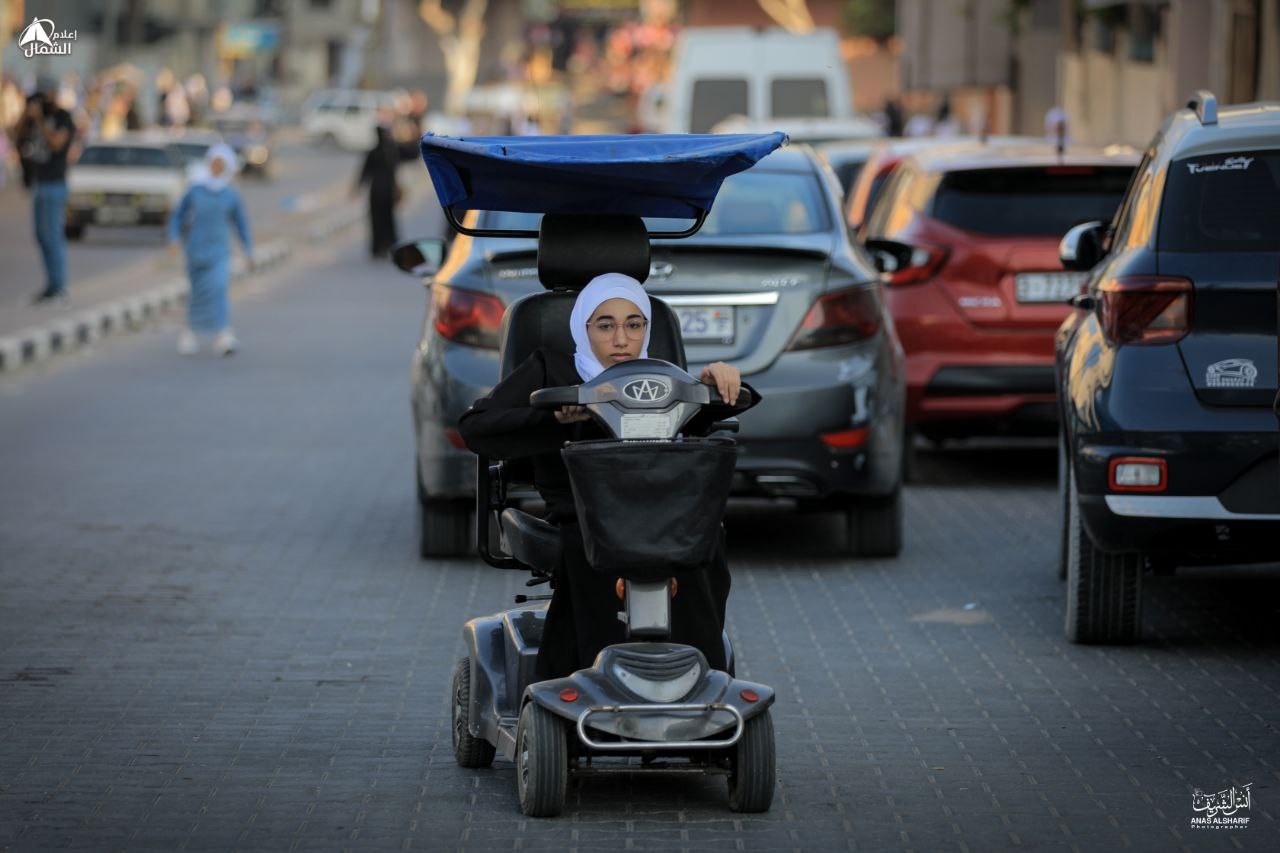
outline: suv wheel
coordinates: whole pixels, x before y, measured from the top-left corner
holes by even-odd
[[[419,472],[417,483],[418,506],[417,525],[419,556],[423,559],[469,555],[473,550],[474,536],[472,518],[472,507],[471,502],[447,499],[435,499],[428,497],[422,485]]]
[[[846,509],[846,524],[849,553],[856,556],[877,557],[895,557],[901,552],[903,533],[903,508],[901,487],[899,484],[889,496],[866,499]]]
[[[1141,632],[1141,575],[1144,562],[1141,555],[1133,553],[1108,553],[1095,546],[1082,522],[1074,470],[1068,464],[1068,488],[1066,522],[1067,552],[1066,556],[1067,588],[1065,631],[1068,641],[1085,644],[1116,644],[1137,642]]]

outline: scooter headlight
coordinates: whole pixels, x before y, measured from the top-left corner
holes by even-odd
[[[702,667],[695,661],[686,671],[673,677],[658,680],[646,677],[617,664],[612,668],[614,677],[625,687],[633,693],[649,701],[660,703],[672,703],[684,698],[696,687],[702,677]]]

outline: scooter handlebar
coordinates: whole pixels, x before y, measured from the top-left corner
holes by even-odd
[[[740,388],[737,396],[735,400],[731,405],[738,407],[745,407],[751,403],[751,393],[744,388]],[[715,404],[725,404],[726,402],[715,386],[709,386],[709,402]]]
[[[581,405],[580,389],[585,386],[560,386],[536,390],[530,396],[530,406],[536,409],[553,411],[569,405]],[[706,385],[709,404],[724,404],[725,402],[715,386]],[[746,407],[751,401],[751,395],[745,388],[740,390],[734,405]]]
[[[564,406],[579,405],[579,386],[561,386],[536,390],[530,396],[530,406],[535,409],[548,410],[557,410]]]

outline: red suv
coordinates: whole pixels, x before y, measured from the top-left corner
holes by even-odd
[[[1061,235],[1078,223],[1110,220],[1121,199],[1139,157],[1128,147],[1100,149],[1074,148],[1060,155],[1051,144],[1013,146],[964,146],[922,151],[904,159],[892,173],[863,228],[864,242],[882,271],[887,301],[906,355],[907,425],[934,440],[975,434],[1049,432],[1056,428],[1053,358],[1053,333],[1070,310],[1066,301],[1079,293],[1085,273],[1064,270],[1057,254]]]
[[[965,145],[995,145],[1034,142],[1030,137],[1002,136],[984,138],[963,136],[959,137],[930,137],[890,138],[879,143],[862,164],[858,173],[846,190],[845,212],[847,225],[858,240],[862,240],[865,236],[863,227],[867,216],[873,208],[880,193],[895,167],[905,158],[920,151],[944,146],[959,147]]]

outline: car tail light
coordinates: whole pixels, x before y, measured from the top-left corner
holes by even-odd
[[[869,433],[869,427],[860,428],[820,434],[819,438],[829,449],[850,449],[860,447],[865,443]]]
[[[1193,301],[1193,283],[1187,278],[1160,276],[1122,276],[1104,281],[1099,287],[1100,322],[1107,339],[1118,344],[1167,344],[1176,342],[1186,335],[1191,325]]]
[[[883,277],[886,284],[895,287],[919,283],[929,279],[937,273],[949,255],[950,251],[940,246],[910,246],[911,250],[906,262],[896,270],[886,272]]]
[[[433,296],[435,316],[434,325],[437,333],[448,340],[482,348],[497,349],[499,345],[499,331],[505,307],[501,300],[495,296],[443,285],[433,285]]]
[[[819,298],[809,310],[787,347],[791,351],[818,348],[850,343],[870,337],[878,331],[881,325],[881,307],[874,287],[860,286],[827,294]]]
[[[1167,487],[1167,464],[1165,459],[1156,457],[1116,457],[1109,460],[1108,486],[1111,491],[1145,492],[1164,491]]]

